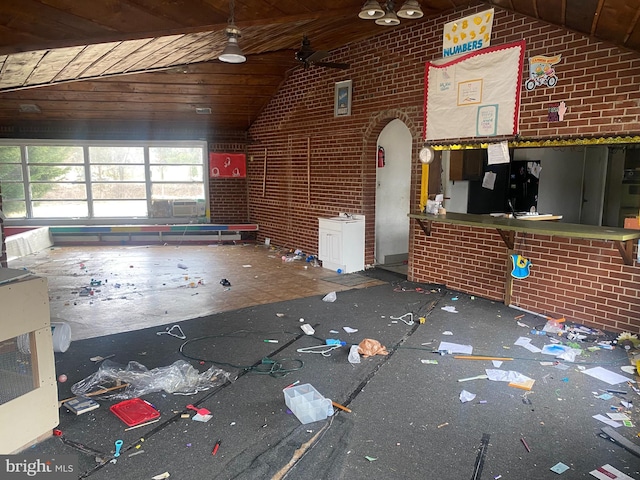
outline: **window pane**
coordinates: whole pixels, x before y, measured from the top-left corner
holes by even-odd
[[[89,161],[93,164],[99,163],[108,164],[140,164],[144,163],[144,151],[143,147],[89,147]]]
[[[31,195],[34,200],[48,199],[55,200],[85,200],[87,199],[85,184],[59,183],[39,183],[35,184],[31,184]]]
[[[36,218],[65,218],[88,217],[88,206],[87,202],[59,201],[38,201],[32,202],[33,212],[33,216]]]
[[[53,166],[37,166],[29,165],[29,178],[31,182],[50,181],[78,181],[83,182],[85,181],[84,166]]]
[[[94,199],[140,199],[144,200],[146,197],[146,189],[144,183],[97,183],[92,185],[92,194]]]
[[[115,182],[122,181],[145,181],[145,169],[143,165],[135,166],[113,165],[91,165],[91,181],[111,181]]]
[[[0,146],[0,164],[11,163],[21,163],[21,155],[20,148],[16,146]]]
[[[203,152],[202,148],[181,148],[151,147],[149,150],[150,164],[192,164],[203,165]]]
[[[0,178],[4,181],[22,181],[22,168],[20,164],[0,164]]]
[[[202,182],[203,178],[203,167],[200,165],[186,165],[182,166],[151,166],[151,180],[155,182],[164,181],[193,181]]]
[[[9,200],[25,200],[25,195],[24,184],[20,183],[9,183],[1,182],[2,196],[4,201]]]
[[[67,146],[27,146],[27,155],[28,163],[33,164],[78,163],[84,163],[83,147]]]
[[[7,218],[26,218],[26,203],[23,201],[7,201],[3,199],[3,203],[2,208],[3,208],[3,212]]]
[[[152,200],[163,199],[204,199],[204,189],[203,184],[153,184],[151,188],[152,196]]]
[[[147,204],[145,200],[138,201],[134,200],[128,200],[126,201],[97,201],[93,203],[95,217],[143,217],[143,218],[147,216]]]

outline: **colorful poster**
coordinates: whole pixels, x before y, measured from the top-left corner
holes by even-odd
[[[490,46],[494,9],[491,9],[445,24],[443,34],[443,57],[449,57],[455,55],[469,53]]]
[[[558,80],[557,76],[553,67],[561,61],[561,54],[553,56],[542,56],[542,55],[531,57],[529,60],[529,79],[526,80],[525,87],[529,92],[539,86],[544,86],[553,87],[557,84]]]
[[[211,178],[246,178],[246,158],[245,154],[215,153],[210,153],[210,159],[209,166]]]
[[[525,41],[491,47],[452,59],[442,59],[427,63],[425,71],[425,105],[424,140],[441,140],[517,134],[518,129],[522,73],[524,59]]]

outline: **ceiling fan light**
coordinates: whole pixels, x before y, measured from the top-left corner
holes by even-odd
[[[400,21],[395,13],[391,10],[388,10],[384,16],[375,20],[375,24],[386,26],[395,26],[400,24]]]
[[[398,10],[397,15],[398,17],[408,19],[419,19],[424,15],[419,4],[417,0],[406,0],[402,7]]]
[[[379,2],[375,0],[367,0],[358,15],[362,19],[370,19],[374,20],[382,17],[385,15],[385,11],[381,8]]]
[[[236,36],[229,36],[226,47],[223,51],[218,58],[221,62],[237,64],[246,62],[246,58],[238,44],[238,40]]]

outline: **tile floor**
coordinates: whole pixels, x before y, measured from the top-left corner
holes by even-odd
[[[283,262],[282,255],[287,252],[263,245],[241,244],[237,245],[190,245],[55,247],[8,262],[10,268],[25,268],[49,280],[51,322],[66,322],[71,326],[72,341],[145,328],[156,325],[165,327],[171,323],[260,304],[270,303],[376,285],[385,283],[356,273],[346,282],[332,270],[316,267],[302,260]],[[221,279],[227,279],[231,283],[230,287],[221,286]],[[101,285],[91,286],[92,281]]]

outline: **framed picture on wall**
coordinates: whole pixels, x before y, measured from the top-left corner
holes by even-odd
[[[336,82],[335,85],[334,114],[335,117],[347,116],[351,116],[352,90],[352,80],[345,80],[347,81]]]

